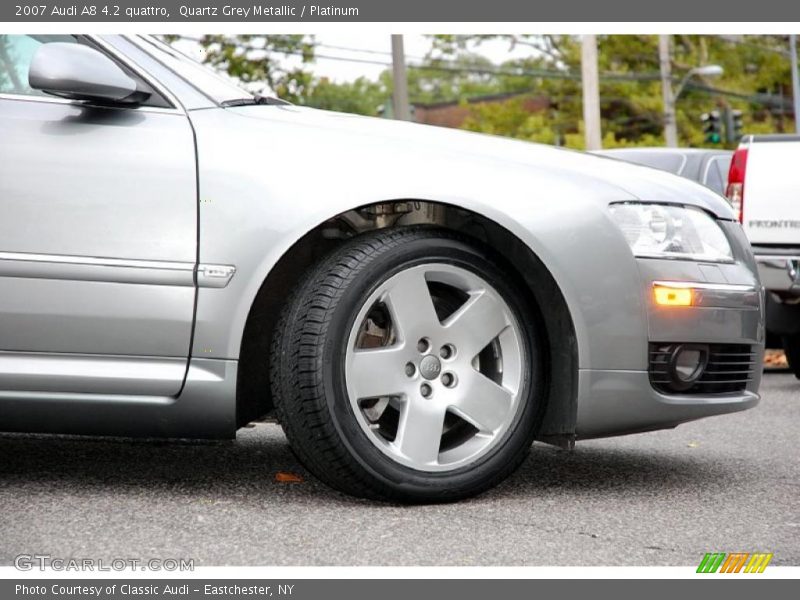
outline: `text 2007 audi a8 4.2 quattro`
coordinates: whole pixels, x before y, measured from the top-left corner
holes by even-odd
[[[364,497],[414,502],[459,499],[493,487],[519,467],[536,438],[567,447],[581,439],[674,427],[686,421],[750,408],[757,403],[763,347],[762,292],[750,247],[725,200],[698,184],[656,170],[576,152],[469,133],[307,109],[248,93],[154,39],[144,36],[1,35],[0,42],[0,430],[184,438],[227,438],[256,418],[275,413],[296,455],[312,473],[338,490]]]

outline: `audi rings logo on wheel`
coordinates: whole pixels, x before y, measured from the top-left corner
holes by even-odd
[[[430,380],[436,379],[439,375],[441,371],[441,363],[439,359],[431,354],[421,359],[419,367],[420,373],[425,379]]]

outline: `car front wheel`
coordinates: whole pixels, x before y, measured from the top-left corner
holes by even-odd
[[[289,299],[275,335],[271,359],[271,379],[278,417],[298,458],[317,477],[341,491],[363,497],[412,502],[447,501],[474,495],[500,482],[518,467],[528,452],[541,419],[543,403],[542,336],[531,296],[515,284],[515,277],[503,261],[488,250],[451,234],[429,228],[411,228],[366,234],[353,239],[316,267]]]

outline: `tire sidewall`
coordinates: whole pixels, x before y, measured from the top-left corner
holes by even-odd
[[[528,451],[542,415],[542,391],[544,387],[541,350],[544,346],[535,314],[531,307],[532,299],[515,285],[512,277],[483,251],[459,240],[436,236],[432,231],[430,237],[410,240],[391,250],[383,252],[361,265],[335,307],[323,345],[323,382],[328,411],[342,442],[354,460],[370,475],[384,485],[410,498],[456,497],[489,487],[508,474]],[[435,472],[419,471],[393,461],[372,442],[359,424],[348,395],[345,376],[345,358],[350,335],[358,313],[374,290],[393,275],[412,267],[431,263],[446,263],[469,270],[481,277],[501,295],[519,323],[524,366],[521,389],[521,406],[512,424],[498,443],[476,462],[451,471]]]

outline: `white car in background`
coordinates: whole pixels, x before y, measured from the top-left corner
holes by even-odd
[[[598,151],[594,153],[662,170],[684,177],[702,184],[721,195],[726,194],[728,174],[733,152],[729,150],[713,149],[679,148],[647,147],[633,147]]]

